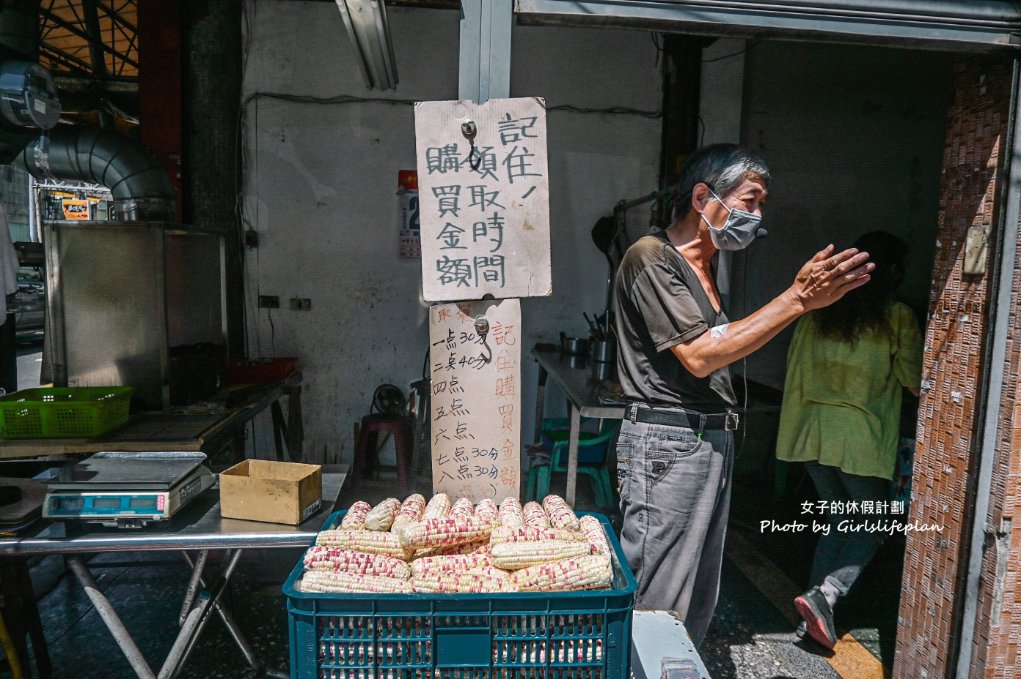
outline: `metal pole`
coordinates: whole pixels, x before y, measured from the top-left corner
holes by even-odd
[[[202,550],[199,555],[196,561],[193,565],[186,552],[182,552],[187,563],[192,567],[193,571],[186,590],[179,617],[179,625],[183,626],[193,605],[202,578],[201,577],[208,555],[208,550]]]
[[[569,506],[575,507],[580,431],[580,408],[572,402],[570,412],[569,449],[565,499]],[[551,478],[553,472],[551,459]]]
[[[492,98],[509,98],[511,43],[513,12],[512,0],[461,0],[462,16],[460,25],[459,80],[459,99],[472,99],[481,104]]]
[[[66,556],[68,564],[83,588],[135,672],[140,679],[156,679],[156,677],[105,595],[101,591],[79,555]]]
[[[261,663],[257,660],[253,651],[245,639],[239,626],[228,609],[218,600],[213,603],[214,608],[221,618],[229,633],[245,657],[250,666],[257,671],[261,669]],[[182,553],[187,563],[192,564],[191,560],[186,551]],[[202,586],[206,587],[204,580],[200,575],[199,581]],[[209,553],[203,550],[202,555],[206,555]]]
[[[1003,211],[999,230],[1003,237],[996,251],[1000,256],[989,307],[995,310],[991,329],[991,351],[986,367],[988,386],[979,402],[982,421],[980,456],[973,519],[970,538],[961,623],[955,675],[958,679],[967,679],[970,675],[978,612],[978,600],[983,560],[986,554],[987,536],[998,537],[1004,527],[988,525],[991,489],[996,457],[1001,403],[1011,398],[1003,371],[1007,358],[1007,347],[1013,319],[1012,299],[1014,291],[1012,287],[1021,220],[1021,136],[1021,118],[1018,114],[1021,62],[1015,57],[1012,75],[1012,84],[1008,130],[1009,138],[1002,148],[1009,149],[1006,164],[1007,179],[1002,196]],[[993,539],[989,544],[1003,550],[1003,558],[1007,558],[1006,548]],[[993,587],[1001,587],[1003,582],[996,582]],[[1008,529],[1006,539],[1011,539]]]
[[[193,633],[187,641],[187,645],[178,663],[171,667],[168,659],[160,673],[160,679],[177,676],[179,670],[186,662],[209,617],[209,613],[226,587],[242,553],[242,549],[237,549],[232,552],[226,551],[228,562],[221,575],[209,590],[208,599],[201,600],[197,608],[200,614]]]

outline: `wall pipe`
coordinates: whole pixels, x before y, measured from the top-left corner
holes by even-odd
[[[35,177],[65,180],[77,180],[104,185],[111,190],[114,200],[110,216],[116,220],[136,221],[140,220],[177,221],[176,194],[162,166],[144,146],[115,131],[93,128],[61,126],[28,143],[14,161]]]

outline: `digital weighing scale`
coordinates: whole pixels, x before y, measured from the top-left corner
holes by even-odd
[[[44,518],[72,520],[123,528],[138,528],[153,522],[166,521],[204,490],[213,486],[216,478],[205,465],[206,455],[200,452],[101,452],[73,465],[61,468],[48,483],[49,490],[43,506]]]

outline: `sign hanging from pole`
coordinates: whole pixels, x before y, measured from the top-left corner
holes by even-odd
[[[489,294],[498,299],[545,296],[552,293],[549,221],[549,194],[545,102],[540,98],[495,99],[480,105],[470,101],[417,102],[415,109],[424,297],[426,301],[478,300]]]
[[[431,416],[433,492],[468,497],[474,502],[490,497],[498,502],[507,497],[519,497],[520,461],[520,302],[516,299],[431,306],[430,313]]]

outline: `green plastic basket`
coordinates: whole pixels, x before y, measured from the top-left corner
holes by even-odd
[[[77,387],[73,388],[42,388],[22,390],[0,397],[0,437],[8,439],[62,438],[90,438],[98,436],[126,422],[129,416],[130,400],[135,387]]]

